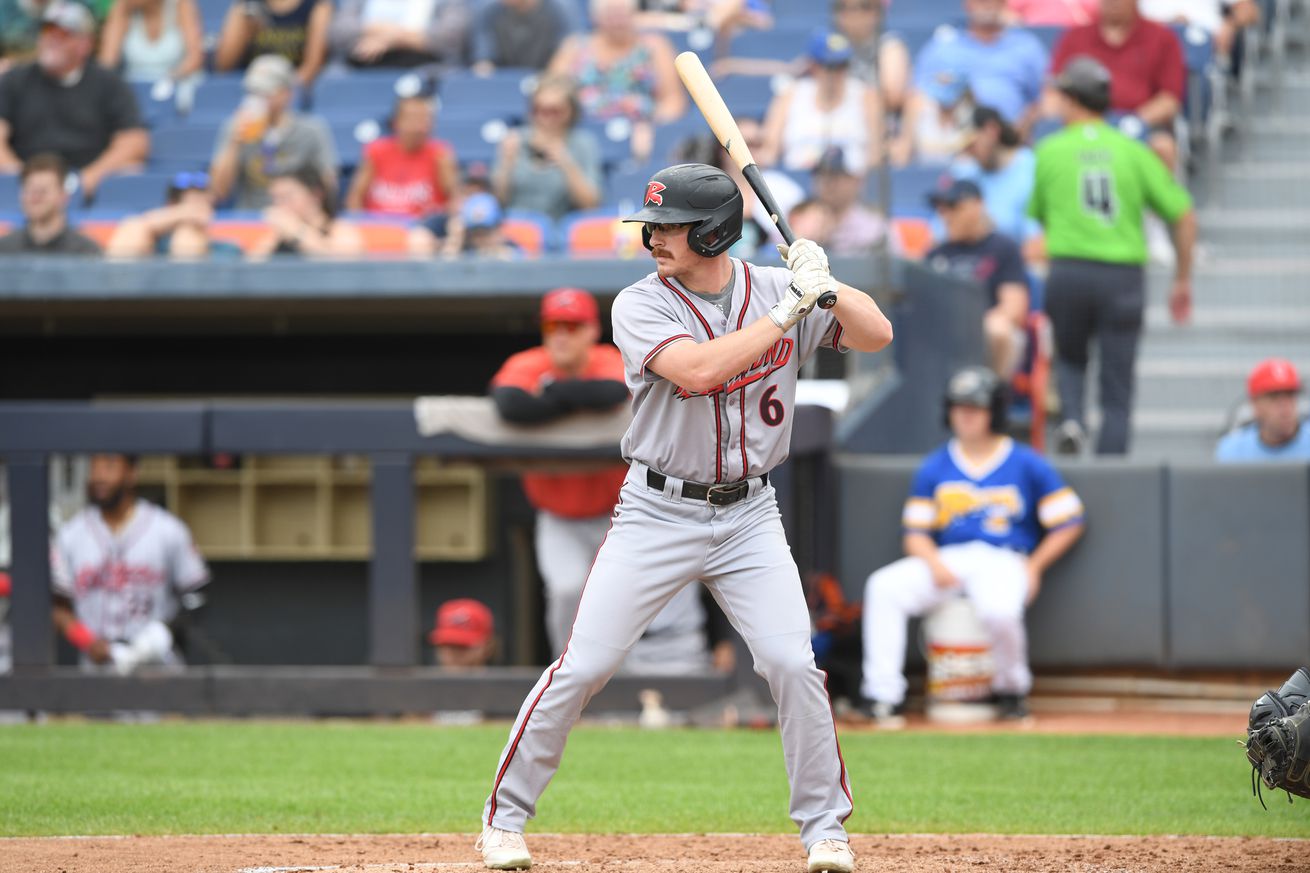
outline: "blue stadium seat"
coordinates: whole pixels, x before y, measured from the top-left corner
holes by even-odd
[[[152,170],[169,171],[184,169],[207,169],[211,159],[218,132],[218,125],[180,124],[170,124],[153,131],[151,135],[152,140],[150,165]]]
[[[761,58],[788,61],[793,60],[807,51],[811,37],[815,30],[828,24],[825,20],[821,19],[810,27],[784,28],[776,27],[769,30],[744,30],[736,34],[731,41],[728,56],[736,58]]]
[[[679,120],[656,126],[650,158],[652,162],[662,163],[666,165],[673,161],[678,146],[693,135],[710,135],[710,129],[699,113],[693,110]]]
[[[632,153],[630,126],[621,121],[612,120],[607,122],[597,121],[584,121],[579,127],[592,133],[599,144],[602,163],[608,166],[615,166],[629,159]]]
[[[631,162],[619,166],[607,176],[601,202],[603,206],[614,206],[625,204],[635,209],[640,207],[646,184],[652,175],[665,167],[667,163],[651,161],[639,164]]]
[[[713,30],[709,28],[698,28],[684,31],[669,31],[665,33],[674,46],[675,55],[686,51],[691,51],[697,54],[708,67],[715,55],[716,43],[716,36]]]
[[[210,74],[197,86],[191,111],[187,117],[192,124],[218,124],[234,112],[244,96],[242,85],[242,74],[238,73]]]
[[[451,145],[459,162],[463,166],[473,163],[485,164],[489,167],[494,161],[502,131],[496,129],[497,125],[474,121],[453,121],[438,123],[437,136]]]
[[[18,174],[0,174],[0,210],[6,211],[19,210],[19,192],[20,182]]]
[[[886,29],[898,31],[908,27],[932,27],[946,23],[958,23],[963,21],[964,14],[962,0],[912,0],[912,2],[893,2],[887,12]]]
[[[895,217],[930,217],[933,213],[926,199],[926,194],[935,187],[938,181],[946,172],[946,168],[939,165],[911,165],[907,167],[892,169],[890,181],[891,193],[890,214]],[[877,198],[877,174],[870,174],[868,185],[872,200]]]
[[[174,174],[158,172],[148,172],[139,174],[116,175],[105,178],[98,189],[95,199],[95,208],[99,210],[118,210],[130,213],[136,213],[157,207],[163,204],[168,186]]]
[[[312,104],[316,112],[332,113],[345,109],[357,109],[363,118],[388,115],[394,102],[396,81],[407,73],[402,70],[353,71],[349,75],[335,74],[320,76],[314,87]]]
[[[1064,34],[1066,29],[1057,26],[1027,27],[1027,29],[1038,38],[1049,53],[1053,53],[1060,39]]]
[[[129,84],[134,94],[142,120],[147,126],[152,128],[173,119],[176,114],[174,102],[171,98],[166,100],[155,100],[152,93],[155,83],[143,82],[133,82]]]
[[[731,75],[724,78],[716,83],[725,102],[731,109],[736,118],[749,117],[762,120],[774,96],[773,85],[773,77],[765,76]]]
[[[916,57],[921,50],[931,39],[937,29],[938,25],[929,25],[920,24],[896,28],[895,33],[906,46],[912,60]]]
[[[198,0],[199,7],[202,20],[203,30],[207,37],[217,38],[228,10],[232,4],[231,0]]]
[[[477,76],[467,72],[453,72],[441,78],[439,92],[441,100],[441,117],[445,119],[485,120],[526,114],[528,97],[525,91],[535,81],[536,71],[524,69],[500,69],[490,76]]]

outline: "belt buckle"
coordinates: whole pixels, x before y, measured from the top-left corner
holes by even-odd
[[[749,487],[749,482],[745,480],[733,483],[707,486],[706,503],[712,506],[725,506],[739,501],[745,494]],[[717,500],[715,495],[722,495]]]

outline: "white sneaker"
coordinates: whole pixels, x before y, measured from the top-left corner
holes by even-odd
[[[835,839],[825,839],[817,842],[809,850],[808,873],[851,873],[854,869],[855,856],[848,842]]]
[[[1087,442],[1087,436],[1083,428],[1077,421],[1070,419],[1062,422],[1055,432],[1054,448],[1056,455],[1071,456],[1080,456],[1083,452]]]
[[[475,850],[480,851],[486,868],[501,870],[525,870],[531,867],[531,857],[522,834],[508,831],[490,826],[486,826],[475,844]]]

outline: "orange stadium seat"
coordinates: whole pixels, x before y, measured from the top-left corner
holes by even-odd
[[[896,218],[892,220],[891,226],[903,257],[914,260],[921,260],[933,246],[933,237],[931,227],[927,220],[920,218]]]
[[[504,237],[517,246],[527,257],[539,257],[545,250],[547,246],[548,233],[550,226],[547,216],[534,213],[511,213],[502,220],[501,229]]]

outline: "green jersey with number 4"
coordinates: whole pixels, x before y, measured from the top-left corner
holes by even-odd
[[[1143,228],[1144,211],[1147,207],[1171,224],[1187,212],[1192,202],[1187,190],[1176,182],[1160,158],[1143,143],[1126,136],[1102,120],[1073,124],[1043,140],[1036,150],[1036,179],[1028,210],[1044,227],[1047,253],[1052,258],[1075,258],[1121,264],[1143,264],[1148,260]]]

